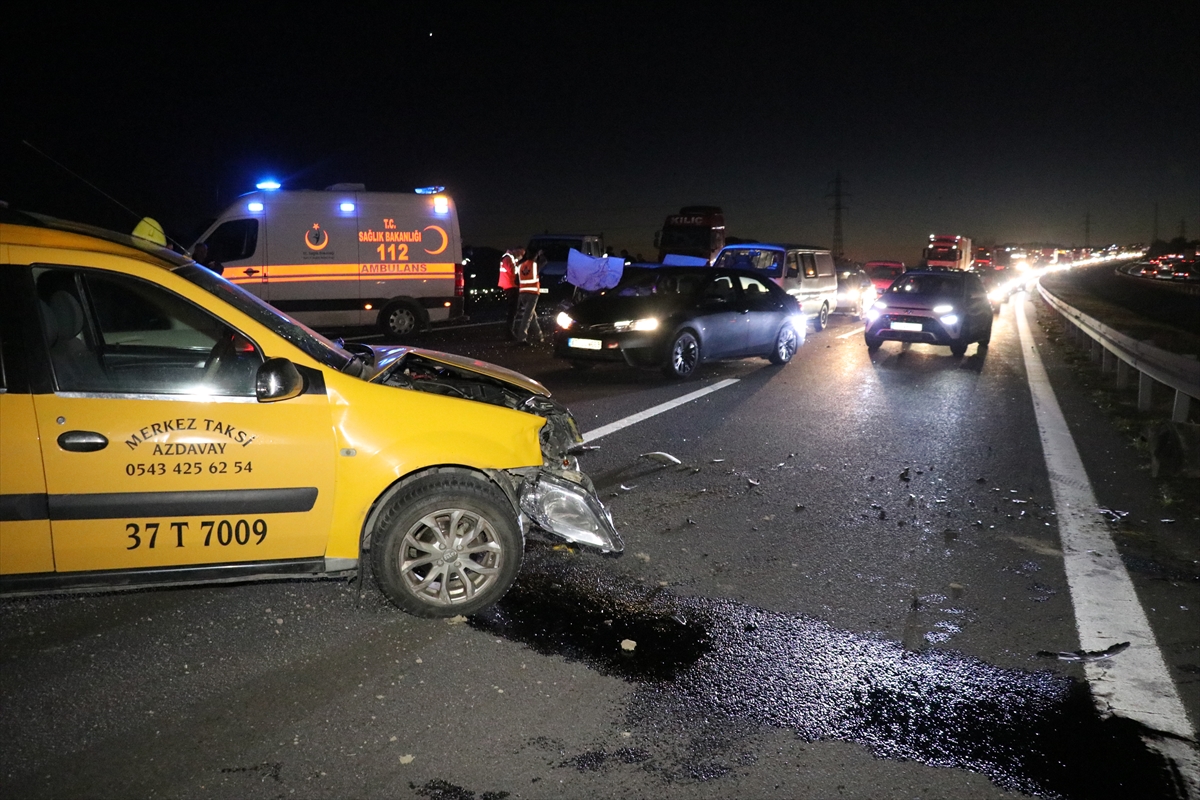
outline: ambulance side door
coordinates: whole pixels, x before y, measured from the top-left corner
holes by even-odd
[[[302,314],[301,319],[315,325],[347,324],[346,313],[357,313],[360,304],[357,212],[350,205],[346,211],[341,210],[337,194],[331,192],[328,198],[285,200],[267,208],[269,219],[268,244],[271,254],[267,269],[267,300],[279,309],[292,314]]]

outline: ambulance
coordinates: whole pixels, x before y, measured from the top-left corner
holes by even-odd
[[[463,265],[461,235],[454,201],[439,186],[408,193],[367,192],[363,184],[335,184],[322,191],[263,189],[239,197],[198,240],[207,246],[206,265],[221,265],[224,277],[313,328],[374,327],[389,338],[400,337],[463,314]]]

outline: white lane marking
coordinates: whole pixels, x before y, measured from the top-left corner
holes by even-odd
[[[737,383],[739,379],[725,379],[713,385],[655,406],[638,413],[582,434],[584,441],[588,443],[632,425],[650,418],[709,394]]]
[[[1092,652],[1128,640],[1133,646],[1110,661],[1091,662],[1083,665],[1099,710],[1137,721],[1154,730],[1179,737],[1187,742],[1163,740],[1147,743],[1174,760],[1189,783],[1194,798],[1200,785],[1200,759],[1197,755],[1193,730],[1131,581],[1104,522],[1097,512],[1098,504],[1078,452],[1037,351],[1026,315],[1024,301],[1018,306],[1017,321],[1024,360],[1056,510],[1065,565],[1081,648]]]
[[[860,335],[865,333],[865,326],[854,329],[846,333],[840,334],[835,338],[842,339],[846,339],[856,335]]]

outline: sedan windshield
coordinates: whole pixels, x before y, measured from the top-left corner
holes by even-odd
[[[193,263],[174,270],[176,274],[236,308],[294,345],[318,362],[341,372],[354,360],[354,356],[327,338],[317,333],[266,303],[254,295],[208,269]]]
[[[617,287],[616,294],[620,296],[694,295],[698,293],[705,280],[711,276],[711,272],[682,272],[670,270],[631,270],[626,274],[630,276]]]

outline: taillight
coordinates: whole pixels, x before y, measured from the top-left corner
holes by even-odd
[[[460,297],[464,295],[465,281],[462,263],[456,263],[454,279],[455,283],[455,296]]]

